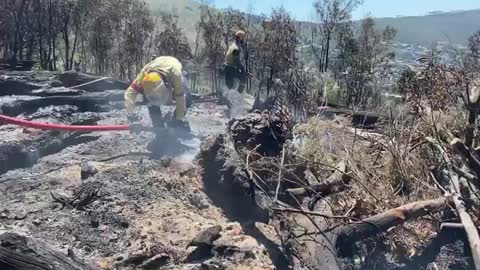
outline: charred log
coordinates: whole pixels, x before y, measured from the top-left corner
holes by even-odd
[[[267,196],[255,190],[255,186],[245,169],[244,163],[239,154],[235,151],[231,142],[225,135],[207,138],[203,143],[201,147],[201,152],[199,156],[199,163],[204,169],[203,176],[207,193],[215,202],[222,206],[227,215],[234,219],[251,219],[265,223],[267,223],[269,215],[268,205],[266,205],[269,200]],[[237,207],[240,203],[243,207]],[[230,196],[223,196],[228,193]]]
[[[0,70],[5,70],[24,71],[30,71],[36,63],[35,61],[30,60],[26,60],[6,59],[0,59]]]
[[[34,90],[29,93],[29,95],[42,97],[61,96],[77,96],[81,95],[85,93],[85,91],[72,89],[61,87],[56,87],[54,88],[42,89]]]
[[[15,95],[25,95],[29,94],[32,90],[39,89],[43,86],[38,85],[28,82],[27,80],[23,80],[16,78],[0,78],[0,96]]]
[[[63,73],[58,76],[58,79],[62,82],[64,87],[67,87],[82,90],[93,92],[98,92],[108,90],[120,89],[124,89],[128,88],[129,84],[128,82],[125,82],[106,77],[102,77],[73,71],[68,71]]]
[[[73,256],[69,256],[56,251],[47,244],[42,242],[12,233],[6,233],[1,235],[0,236],[0,269],[19,270],[77,270],[81,269],[88,270],[98,270],[98,268],[91,266],[80,261]]]
[[[340,226],[334,231],[337,236],[336,243],[338,248],[348,247],[357,242],[380,233],[382,233],[393,227],[401,224],[411,219],[443,211],[450,208],[451,202],[451,198],[441,198],[433,200],[416,202],[405,205],[365,219],[361,221],[354,223]]]
[[[339,270],[340,268],[337,259],[334,237],[330,234],[321,233],[329,227],[328,219],[317,216],[312,216],[302,213],[292,213],[287,215],[286,239],[288,252],[290,256],[290,262],[293,269],[316,269]],[[330,207],[324,200],[315,206],[314,210],[326,215],[332,215]],[[309,203],[305,201],[302,207],[306,207]]]
[[[98,95],[91,95],[89,96],[54,96],[42,98],[33,99],[29,100],[18,100],[11,103],[0,106],[0,112],[5,115],[14,117],[23,114],[30,114],[36,112],[40,108],[52,106],[72,105],[78,107],[79,111],[86,112],[90,111],[91,112],[107,111],[105,106],[109,105],[109,100],[104,97],[106,96]]]

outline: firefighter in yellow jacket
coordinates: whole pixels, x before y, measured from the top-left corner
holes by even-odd
[[[230,45],[226,53],[225,58],[224,69],[225,81],[226,85],[229,89],[233,89],[234,85],[235,79],[239,80],[238,92],[242,93],[244,89],[247,81],[247,76],[245,68],[242,64],[242,56],[244,49],[245,32],[240,30],[236,32],[234,36],[234,41]]]
[[[149,114],[154,128],[164,128],[164,118],[162,117],[161,106],[169,104],[174,100],[176,101],[176,109],[174,115],[174,119],[168,123],[169,127],[188,129],[189,131],[188,123],[182,120],[186,113],[186,98],[184,92],[182,81],[182,64],[176,58],[167,56],[161,56],[146,65],[127,90],[124,95],[127,115],[132,132],[140,132],[141,125],[137,124],[138,118],[135,112],[135,107],[137,96],[142,95],[148,103]]]

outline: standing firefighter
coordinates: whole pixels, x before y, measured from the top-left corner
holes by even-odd
[[[237,31],[234,36],[234,40],[229,47],[226,53],[224,66],[225,80],[226,85],[229,89],[233,89],[235,81],[235,79],[239,79],[239,85],[238,90],[240,93],[244,90],[247,80],[247,76],[245,68],[242,64],[242,56],[244,48],[245,31]]]
[[[141,72],[126,91],[124,96],[128,119],[132,132],[140,132],[141,125],[138,122],[138,118],[135,112],[135,104],[138,95],[143,95],[144,99],[148,102],[148,107],[149,113],[154,129],[159,129],[164,127],[164,118],[162,117],[161,106],[172,103],[173,98],[176,102],[176,108],[173,119],[168,123],[169,127],[178,128],[189,130],[188,122],[182,121],[186,113],[186,98],[184,92],[182,80],[182,64],[176,58],[167,56],[162,56],[155,59],[144,67]]]

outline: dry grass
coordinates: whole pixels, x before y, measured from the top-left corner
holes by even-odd
[[[321,175],[327,175],[339,161],[346,161],[353,179],[350,189],[345,192],[330,196],[330,201],[335,215],[362,219],[411,202],[432,199],[436,198],[441,195],[430,176],[430,149],[422,140],[422,122],[401,113],[386,124],[384,135],[373,134],[353,129],[345,119],[338,119],[334,121],[326,121],[319,118],[312,118],[306,124],[296,127],[296,134],[301,137],[298,155],[317,164]],[[439,221],[433,217],[413,221],[397,227],[386,233],[382,239],[392,254],[397,255],[399,260],[405,259],[411,256],[417,255],[434,236],[439,226]]]

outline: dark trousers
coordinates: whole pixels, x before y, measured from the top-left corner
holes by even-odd
[[[245,69],[242,67],[239,68],[226,65],[224,70],[225,74],[225,81],[226,85],[229,89],[233,89],[235,81],[235,79],[239,79],[239,84],[238,91],[241,93],[244,89],[247,81],[247,77],[245,73]]]
[[[152,126],[155,128],[163,128],[164,126],[164,121],[161,110],[159,107],[155,106],[149,106],[148,109],[150,117],[152,122]]]

